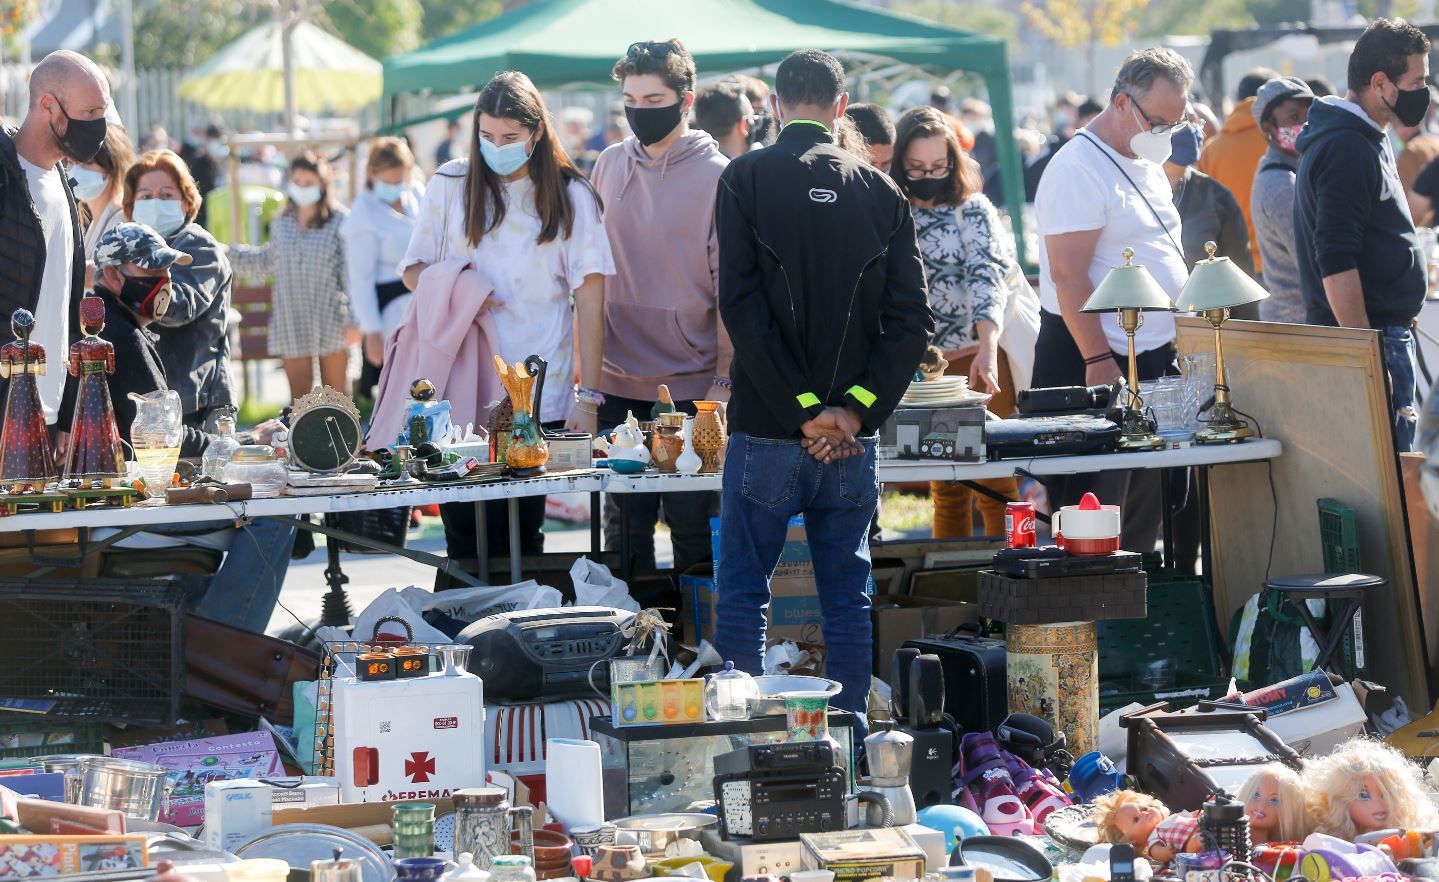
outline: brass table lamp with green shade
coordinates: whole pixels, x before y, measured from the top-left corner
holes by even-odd
[[[1204,244],[1208,257],[1197,262],[1179,296],[1175,307],[1181,311],[1199,313],[1213,326],[1215,335],[1216,367],[1214,402],[1205,421],[1206,427],[1196,433],[1196,443],[1237,443],[1254,434],[1254,430],[1232,407],[1225,369],[1220,327],[1228,319],[1231,308],[1267,299],[1270,294],[1227,257],[1216,257],[1217,245],[1212,241]]]
[[[1127,400],[1124,405],[1121,426],[1123,433],[1118,446],[1120,450],[1134,451],[1164,448],[1166,442],[1154,433],[1155,425],[1145,414],[1138,377],[1135,334],[1143,322],[1143,313],[1149,311],[1173,311],[1175,307],[1168,295],[1144,266],[1133,264],[1133,248],[1124,248],[1125,265],[1112,269],[1083,306],[1082,311],[1087,313],[1116,312],[1118,324],[1128,338]]]

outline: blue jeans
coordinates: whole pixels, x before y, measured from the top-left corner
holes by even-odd
[[[275,608],[287,573],[297,528],[266,518],[256,518],[246,526],[238,530],[223,563],[195,611],[198,615],[261,634],[265,632]]]
[[[1407,453],[1414,449],[1417,414],[1415,406],[1416,392],[1416,344],[1411,328],[1402,326],[1390,326],[1382,329],[1382,352],[1384,364],[1389,376],[1396,450]]]
[[[733,434],[729,439],[722,481],[720,559],[716,574],[716,622],[714,645],[720,655],[751,675],[762,673],[767,611],[770,601],[770,578],[780,558],[790,517],[803,513],[822,614],[822,629],[827,648],[826,673],[844,687],[833,705],[856,714],[856,740],[864,737],[864,719],[872,669],[870,602],[865,592],[870,575],[869,527],[877,508],[879,484],[876,466],[876,438],[863,438],[865,453],[826,466],[802,449],[798,440],[776,440]]]

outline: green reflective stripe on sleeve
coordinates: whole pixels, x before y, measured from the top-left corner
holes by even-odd
[[[806,408],[817,406],[821,403],[819,397],[813,393],[807,392],[796,396],[797,400],[801,407]]]
[[[875,394],[860,386],[856,385],[851,387],[847,390],[847,394],[855,399],[867,408],[873,406],[877,398]]]

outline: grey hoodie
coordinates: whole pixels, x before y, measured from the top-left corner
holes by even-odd
[[[655,400],[658,383],[667,383],[676,400],[704,399],[716,375],[728,377],[732,347],[721,323],[717,306],[718,251],[714,215],[718,179],[728,163],[710,134],[689,129],[661,157],[651,158],[633,136],[604,150],[596,164],[591,178],[602,200],[604,219],[617,273],[606,280],[604,356],[600,392],[643,400]]]
[[[1264,285],[1271,295],[1259,304],[1261,320],[1274,322],[1305,323],[1307,310],[1301,292],[1296,250],[1294,215],[1295,183],[1299,160],[1271,146],[1261,160],[1252,186],[1251,205],[1255,233],[1262,258]]]

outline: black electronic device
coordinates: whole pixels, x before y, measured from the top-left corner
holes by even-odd
[[[909,668],[912,662],[921,652],[916,648],[899,648],[894,651],[891,672],[891,691],[894,719],[902,721],[908,719]]]
[[[928,636],[907,641],[904,645],[917,648],[923,653],[938,655],[944,670],[944,709],[963,733],[991,731],[1008,715],[1008,695],[1006,675],[1006,646],[1004,641],[984,636],[977,625],[965,624],[944,635]]]
[[[592,667],[597,688],[608,689],[608,665],[599,663],[621,655],[628,639],[621,633],[634,614],[613,608],[576,606],[553,609],[506,612],[482,618],[462,630],[455,640],[472,647],[468,669],[484,680],[486,701],[531,701],[538,698],[555,699],[593,694],[589,681]]]
[[[1012,578],[1045,578],[1136,573],[1142,571],[1142,555],[1134,552],[1119,551],[1104,555],[1086,556],[1067,555],[1061,548],[1009,549],[995,554],[995,571]]]
[[[1105,416],[1082,415],[1029,417],[987,421],[984,426],[986,450],[991,459],[998,460],[1044,456],[1079,455],[1114,451],[1123,433],[1119,425]]]
[[[942,724],[945,711],[945,680],[942,662],[938,656],[933,654],[918,654],[910,665],[907,689],[908,699],[908,721],[916,728],[934,727]]]
[[[752,745],[720,755],[714,759],[713,767],[717,776],[735,776],[794,775],[822,771],[835,766],[834,746],[828,741],[812,741]]]
[[[1123,843],[1118,843],[1111,846],[1109,851],[1110,871],[1110,882],[1135,882],[1134,861],[1134,850],[1131,844]]]
[[[1017,412],[1024,415],[1046,414],[1057,415],[1107,411],[1112,400],[1116,400],[1115,387],[1107,385],[1036,388],[1019,391],[1015,399]]]
[[[834,753],[829,742],[804,742],[749,746],[714,758],[714,787],[721,838],[728,840],[736,838],[765,841],[797,838],[799,834],[845,829],[845,799],[847,787],[845,771],[834,764]]]

